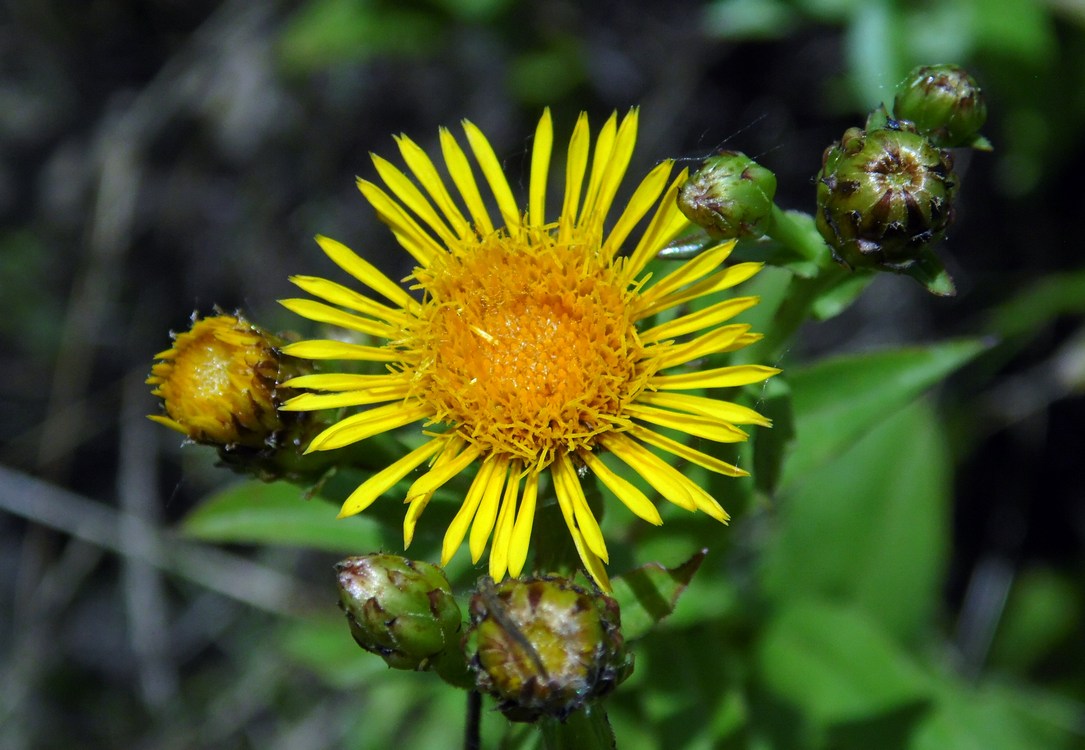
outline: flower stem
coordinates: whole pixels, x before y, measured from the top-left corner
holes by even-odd
[[[539,725],[542,735],[544,750],[617,750],[614,734],[605,711],[600,704],[583,708],[575,712],[562,721],[548,717],[540,718]]]

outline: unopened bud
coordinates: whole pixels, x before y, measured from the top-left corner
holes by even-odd
[[[448,580],[442,569],[432,564],[388,554],[373,554],[347,558],[336,565],[340,605],[346,615],[352,636],[362,648],[378,655],[392,668],[417,671],[433,669],[450,681],[463,683],[466,673],[466,665],[460,642],[462,625],[460,610],[452,594]]]
[[[942,64],[917,67],[897,86],[893,109],[895,118],[914,123],[919,133],[927,136],[935,146],[942,148],[972,145],[989,148],[979,134],[987,116],[987,106],[980,87],[967,71],[956,65]]]
[[[854,268],[874,268],[899,272],[906,272],[932,244],[942,238],[952,218],[956,184],[951,155],[933,146],[924,136],[910,130],[907,123],[892,122],[894,126],[866,131],[853,127],[824,152],[822,168],[817,177],[817,228],[832,250],[836,260]]]
[[[173,347],[158,354],[147,383],[154,386],[152,393],[162,399],[165,415],[150,415],[151,419],[180,432],[196,442],[224,446],[260,447],[270,442],[283,425],[278,406],[283,397],[277,385],[287,378],[280,371],[282,361],[275,343],[267,333],[239,317],[219,315],[194,321],[190,330],[175,336]]]
[[[593,593],[562,578],[544,577],[527,579],[507,579],[496,585],[485,578],[470,603],[471,628],[467,637],[474,655],[471,660],[478,688],[495,696],[507,718],[516,721],[534,721],[543,716],[561,719],[611,691],[632,672],[632,657],[626,650],[620,627],[620,613],[617,601],[601,593]]]
[[[705,229],[713,237],[719,239],[758,237],[766,233],[771,218],[776,188],[776,177],[772,172],[740,152],[726,151],[709,158],[680,188],[677,200],[679,208],[689,220]]]

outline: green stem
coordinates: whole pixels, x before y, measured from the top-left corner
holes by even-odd
[[[614,735],[605,711],[600,704],[583,708],[570,715],[563,722],[553,718],[546,717],[539,720],[538,724],[541,730],[544,750],[616,750],[617,746]]]
[[[767,233],[770,237],[789,249],[804,260],[814,262],[821,270],[833,265],[829,249],[818,232],[813,218],[809,214],[784,211],[773,203],[772,210],[773,220]]]
[[[812,278],[793,277],[786,296],[775,314],[772,325],[766,333],[763,339],[755,344],[756,352],[751,351],[751,356],[756,356],[758,361],[775,362],[783,355],[787,344],[803,323],[809,319],[814,304],[827,292],[850,277],[851,273],[846,269],[834,263],[827,267],[822,267],[817,275]]]

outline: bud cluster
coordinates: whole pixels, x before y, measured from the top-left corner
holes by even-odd
[[[444,571],[433,564],[388,554],[372,554],[347,558],[336,565],[340,607],[346,615],[352,636],[361,648],[381,656],[391,668],[418,671],[433,669],[451,682],[460,682],[465,674],[465,663],[460,642],[462,625],[461,614]]]
[[[602,593],[591,592],[561,577],[543,577],[518,580],[509,578],[495,585],[485,578],[470,603],[469,650],[473,652],[470,667],[475,671],[478,689],[497,697],[501,711],[513,721],[534,721],[543,716],[561,719],[611,691],[632,672],[632,656],[627,652],[620,627],[620,614],[617,602]]]

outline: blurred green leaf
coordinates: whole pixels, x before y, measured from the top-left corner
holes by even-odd
[[[779,531],[764,554],[765,586],[777,600],[820,594],[855,604],[892,636],[903,639],[920,635],[932,625],[939,603],[949,541],[947,527],[950,499],[951,457],[934,411],[922,401],[892,416],[823,467],[807,473],[793,491],[780,499]]]
[[[1036,66],[1044,65],[1050,60],[1058,46],[1049,12],[1045,4],[1029,0],[972,0],[966,4],[971,6],[971,24],[979,47],[1003,56],[1014,58],[1020,62]]]
[[[776,377],[766,384],[762,397],[755,406],[763,416],[773,420],[772,429],[758,429],[753,432],[751,441],[753,449],[753,474],[757,489],[770,495],[774,492],[780,478],[786,456],[786,451],[794,437],[794,428],[790,388],[786,380]]]
[[[506,9],[514,5],[517,0],[428,0],[435,6],[440,8],[455,17],[470,21],[482,21],[491,20]]]
[[[361,649],[352,639],[345,617],[341,615],[285,624],[278,635],[279,647],[293,662],[313,672],[335,688],[346,690],[365,685],[381,677],[389,671],[385,662],[380,658]],[[332,571],[329,569],[329,602],[334,600]],[[328,613],[335,612],[334,608],[329,606]]]
[[[304,547],[349,554],[381,549],[383,536],[379,524],[365,514],[344,519],[336,519],[338,507],[321,498],[306,499],[303,488],[283,482],[274,483],[246,482],[228,487],[214,494],[192,512],[181,525],[184,534],[207,541],[231,543],[253,543]]]
[[[1073,639],[1079,628],[1083,606],[1082,598],[1077,583],[1068,576],[1047,568],[1038,568],[1020,573],[1014,582],[991,649],[990,660],[993,665],[1014,671],[1022,676],[1062,643]]]
[[[571,91],[585,79],[585,69],[579,40],[570,37],[557,40],[547,48],[537,51],[525,52],[514,59],[508,70],[507,84],[512,95],[521,102],[532,107],[542,106],[568,97]]]
[[[1057,316],[1085,314],[1085,270],[1046,276],[995,309],[991,317],[990,326],[997,334],[1007,337],[1021,336],[1038,332]]]
[[[793,29],[798,20],[795,13],[786,3],[779,0],[717,0],[704,7],[704,28],[708,34],[729,40],[772,39],[783,36]]]
[[[921,723],[908,746],[910,750],[1031,750],[1065,750],[1082,747],[1080,708],[1068,701],[1023,690],[990,685],[977,688],[951,681],[942,685],[937,706]]]
[[[759,679],[769,691],[797,709],[800,714],[823,726],[862,719],[905,707],[923,705],[932,698],[928,677],[871,619],[855,609],[806,599],[786,605],[769,620],[755,654],[755,663]]]
[[[987,343],[974,339],[962,339],[929,346],[838,357],[822,361],[801,369],[790,370],[785,374],[791,385],[796,437],[795,448],[785,465],[783,487],[806,477],[807,473],[841,453],[882,420],[971,360],[988,347]]]
[[[678,599],[684,592],[703,561],[707,551],[702,550],[680,566],[668,569],[657,563],[650,563],[612,580],[613,596],[621,607],[622,629],[625,638],[630,641],[643,636],[658,622],[673,612]]]
[[[280,55],[285,66],[292,71],[303,73],[346,62],[356,62],[380,55],[407,57],[429,55],[440,49],[442,27],[441,20],[437,15],[374,0],[308,0],[286,21],[280,42]]]

